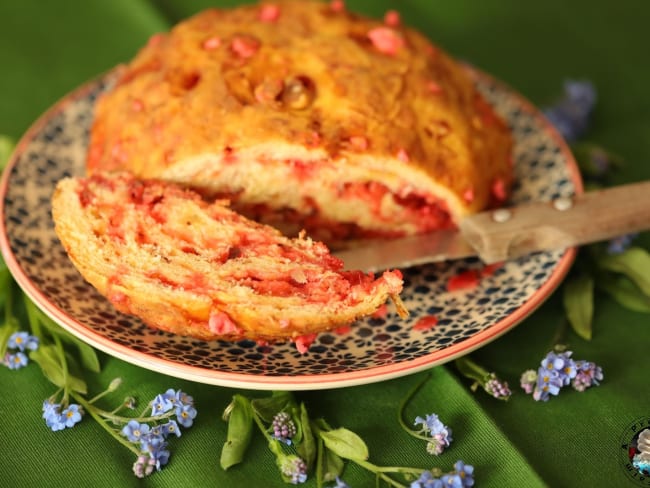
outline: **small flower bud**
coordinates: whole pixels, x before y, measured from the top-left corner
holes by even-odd
[[[137,403],[135,398],[133,396],[129,396],[124,399],[124,405],[126,408],[133,409],[135,408]]]
[[[276,439],[289,445],[291,444],[291,438],[296,435],[296,426],[288,413],[284,412],[277,413],[272,421],[273,437]]]
[[[520,385],[528,395],[532,393],[537,382],[537,371],[530,369],[522,373],[520,380]]]
[[[108,387],[107,391],[112,392],[116,390],[122,383],[122,379],[119,377],[115,377],[110,383]]]
[[[276,460],[284,480],[289,483],[296,484],[304,483],[307,478],[307,467],[304,461],[296,455],[283,455]]]
[[[148,456],[144,455],[140,455],[136,460],[133,466],[133,471],[136,477],[140,478],[144,478],[146,476],[145,471],[144,469],[147,462]]]

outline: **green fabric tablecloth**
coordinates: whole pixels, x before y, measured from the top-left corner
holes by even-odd
[[[296,393],[315,415],[323,416],[331,425],[347,427],[365,438],[374,464],[451,468],[457,458],[475,466],[476,486],[649,486],[626,477],[620,457],[620,439],[634,419],[650,416],[648,349],[650,345],[650,315],[627,311],[605,296],[598,295],[593,340],[588,342],[570,334],[568,338],[576,357],[600,363],[606,375],[603,384],[584,393],[566,392],[546,403],[534,401],[518,389],[519,373],[536,365],[548,350],[563,313],[560,295],[556,292],[533,314],[512,331],[472,355],[478,361],[498,371],[517,391],[507,404],[468,389],[469,384],[451,365],[432,368],[431,379],[408,407],[407,417],[436,412],[454,432],[452,447],[437,459],[425,454],[423,443],[404,435],[395,418],[400,401],[424,373],[375,384],[340,389]],[[542,107],[555,99],[567,78],[591,80],[599,97],[588,138],[622,157],[627,164],[615,177],[618,183],[650,178],[650,2],[642,0],[551,1],[525,2],[509,0],[439,2],[423,0],[348,0],[349,8],[379,16],[388,8],[400,9],[404,21],[419,28],[451,53],[496,76]],[[170,465],[145,480],[136,479],[131,470],[134,456],[88,418],[72,429],[51,433],[41,418],[41,402],[55,391],[35,365],[15,371],[0,367],[0,485],[4,487],[59,486],[101,487],[142,486],[168,487],[191,486],[284,486],[261,436],[256,436],[245,463],[225,472],[218,465],[226,428],[220,414],[236,390],[192,383],[152,372],[100,353],[102,374],[88,376],[91,391],[99,392],[117,375],[125,380],[114,401],[131,394],[144,401],[169,388],[179,388],[193,396],[199,413],[194,425],[173,443]],[[131,57],[150,35],[207,6],[227,6],[239,2],[220,0],[111,0],[79,1],[1,0],[0,5],[0,133],[17,139],[46,108],[73,88]],[[352,464],[345,470],[344,479],[353,487],[374,486],[374,477]],[[646,233],[640,241],[647,249],[650,241]],[[252,396],[267,393],[243,392]],[[315,486],[313,479],[303,486]]]

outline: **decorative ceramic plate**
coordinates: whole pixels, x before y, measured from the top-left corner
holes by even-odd
[[[94,101],[111,80],[108,75],[73,92],[42,116],[21,140],[3,176],[1,185],[0,246],[10,271],[27,295],[57,323],[90,345],[128,362],[165,374],[208,384],[255,389],[321,389],[356,385],[388,379],[420,371],[464,355],[505,333],[537,308],[561,281],[573,261],[575,250],[540,253],[506,263],[488,273],[477,259],[420,266],[405,270],[404,302],[412,315],[403,321],[389,308],[387,316],[365,319],[342,331],[320,334],[306,354],[300,354],[293,344],[260,345],[253,341],[225,342],[203,342],[154,330],[132,317],[119,313],[89,285],[74,268],[55,235],[50,210],[50,197],[57,181],[65,176],[84,175],[85,154]],[[517,179],[511,201],[549,200],[583,191],[574,160],[560,137],[531,105],[507,87],[485,75],[476,72],[477,86],[508,122],[515,136],[514,161]],[[451,278],[467,271],[481,277],[477,287],[449,292],[446,286]]]

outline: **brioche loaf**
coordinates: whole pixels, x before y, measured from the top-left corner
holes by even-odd
[[[305,237],[287,238],[271,227],[251,221],[229,209],[226,201],[206,202],[196,193],[169,183],[136,179],[128,173],[97,174],[87,178],[66,178],[59,182],[53,195],[52,209],[56,232],[73,263],[83,276],[120,311],[137,316],[150,325],[171,332],[207,340],[216,339],[294,340],[297,344],[308,335],[349,324],[359,318],[373,313],[390,297],[394,298],[399,313],[405,313],[398,296],[403,287],[400,271],[386,271],[378,278],[359,272],[342,270],[342,262],[331,254],[324,245]]]
[[[126,169],[141,178],[155,178],[179,183],[231,201],[234,209],[251,218],[278,226],[289,236],[304,228],[308,235],[332,245],[353,239],[407,235],[454,226],[463,216],[500,203],[507,197],[512,177],[511,158],[512,140],[507,126],[476,89],[470,71],[416,31],[403,25],[395,12],[390,12],[382,22],[348,12],[342,1],[281,0],[221,10],[209,9],[178,24],[168,33],[154,35],[131,62],[117,70],[116,84],[97,101],[87,160],[88,173]]]

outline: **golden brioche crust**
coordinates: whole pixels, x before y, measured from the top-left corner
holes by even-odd
[[[51,203],[56,232],[72,261],[82,275],[120,311],[137,316],[153,327],[206,340],[217,339],[296,340],[307,335],[349,324],[359,318],[373,313],[392,296],[400,313],[405,313],[397,295],[402,291],[401,273],[388,271],[378,278],[358,272],[342,271],[342,261],[330,255],[325,245],[303,237],[292,239],[283,236],[275,229],[248,220],[229,209],[226,202],[207,203],[196,193],[160,181],[139,180],[126,173],[108,175],[96,174],[89,178],[66,178],[58,183]]]
[[[139,177],[166,179],[226,195],[243,209],[270,212],[288,209],[298,215],[296,226],[311,231],[330,222],[349,224],[383,235],[415,233],[452,225],[464,216],[505,200],[511,183],[511,138],[508,128],[476,90],[469,71],[413,29],[403,26],[394,15],[385,21],[369,19],[320,1],[284,0],[223,10],[210,9],[183,21],[166,34],[155,34],[130,63],[119,70],[116,85],[97,102],[88,155],[87,171],[129,170]],[[377,182],[384,195],[351,198],[347,206],[341,189],[349,180],[354,187]],[[419,226],[422,217],[416,211],[399,209],[404,201],[450,214]],[[377,197],[371,204],[382,210],[362,211],[363,200]],[[312,196],[317,187],[323,197]]]

